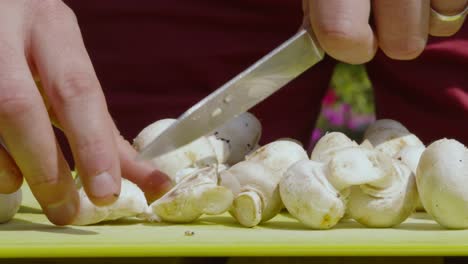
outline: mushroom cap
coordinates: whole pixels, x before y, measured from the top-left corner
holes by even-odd
[[[20,207],[22,200],[22,191],[23,190],[19,189],[17,191],[9,194],[0,194],[0,224],[5,223],[11,220],[18,211]]]
[[[398,152],[405,146],[420,146],[424,147],[424,144],[413,134],[409,132],[407,128],[400,123],[394,120],[386,119],[382,119],[376,121],[367,128],[364,135],[364,139],[366,139],[378,150],[383,152],[392,157],[395,157]]]
[[[217,156],[209,140],[205,137],[200,137],[194,141],[173,151],[152,159],[151,162],[156,168],[166,174],[175,182],[175,177],[177,172],[182,169],[190,167],[203,167],[212,164],[217,163]],[[150,144],[155,138],[176,121],[175,119],[163,119],[153,123],[142,130],[134,140],[133,144],[136,150],[140,151]]]
[[[281,199],[279,195],[278,185],[278,181],[272,172],[270,168],[261,163],[250,161],[241,161],[228,169],[220,173],[220,185],[230,189],[234,195],[234,205],[230,212],[237,220],[242,219],[239,214],[253,216],[248,219],[259,218],[254,216],[261,214],[261,222],[267,221],[279,213],[282,207]],[[251,223],[255,220],[251,220],[240,223],[249,226],[253,225],[245,223]],[[260,201],[262,206],[256,205],[251,207],[251,204]],[[246,205],[248,207],[235,207],[236,203],[241,206]],[[256,194],[259,198],[253,196],[252,192]],[[261,208],[261,212],[256,211]],[[244,193],[249,192],[248,196]],[[241,198],[241,201],[236,199]],[[250,199],[250,201],[245,200]]]
[[[284,173],[291,165],[300,160],[308,159],[307,153],[303,147],[296,141],[292,139],[281,139],[272,142],[268,144],[261,147],[254,152],[244,158],[248,161],[257,162],[262,164],[269,168],[273,175],[272,175],[276,185],[278,184]]]
[[[347,137],[344,133],[338,132],[331,132],[327,133],[318,140],[313,149],[311,153],[310,159],[315,161],[327,163],[329,160],[332,153],[338,149],[346,147],[355,146],[359,146],[356,142]]]
[[[344,215],[346,209],[345,202],[341,195],[328,181],[325,174],[325,165],[321,163],[309,160],[301,160],[292,165],[285,173],[284,177],[280,181],[279,187],[282,200],[289,213],[307,226],[316,229],[328,229],[336,225]]]
[[[207,166],[209,167],[200,168],[185,177],[168,192],[162,197],[151,204],[150,207],[153,213],[164,221],[180,223],[192,222],[204,214],[219,214],[228,210],[232,203],[233,197],[232,192],[224,187],[218,186],[218,175],[216,166]]]
[[[148,205],[143,191],[135,184],[125,179],[122,179],[121,184],[121,191],[118,199],[113,204],[106,206],[96,206],[90,201],[83,187],[79,187],[80,209],[72,224],[73,225],[89,225],[105,221],[115,220],[126,217],[133,217],[144,214],[148,211]],[[76,182],[78,186],[82,186],[78,176]]]
[[[461,143],[456,140],[444,138],[436,141],[428,146],[421,156],[417,169],[416,178],[421,201],[428,213],[441,225],[447,228],[460,229],[464,229],[468,228],[468,192],[466,186],[468,182],[468,149]]]
[[[394,160],[392,164],[393,169],[387,170],[388,175],[384,177],[393,179],[392,185],[384,189],[372,185],[372,183],[351,187],[351,193],[349,197],[347,213],[354,219],[365,226],[372,227],[390,227],[398,225],[408,218],[415,208],[417,197],[417,192],[414,174],[411,171],[407,166],[398,160]]]
[[[244,159],[245,156],[255,148],[259,141],[262,131],[261,123],[254,115],[246,111],[245,113],[233,118],[217,129],[208,136],[208,138],[214,149],[218,158],[218,162],[232,165],[239,162]]]

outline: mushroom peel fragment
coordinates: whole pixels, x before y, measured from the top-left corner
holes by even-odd
[[[347,213],[354,219],[360,223],[368,227],[392,227],[398,225],[408,218],[415,208],[418,195],[417,192],[415,179],[414,175],[406,165],[396,159],[391,164],[391,168],[384,170],[386,173],[383,179],[362,185],[351,187],[351,192],[348,203],[348,209]]]
[[[175,182],[175,175],[179,170],[190,167],[204,167],[211,164],[217,163],[217,156],[209,140],[205,137],[200,137],[194,141],[178,149],[155,158],[150,161],[156,168],[166,174]],[[134,148],[139,152],[152,142],[155,138],[176,121],[175,119],[163,119],[153,123],[142,130],[133,141]]]
[[[9,194],[0,194],[0,224],[5,223],[11,220],[18,211],[20,207],[22,200],[22,191],[23,190],[19,189],[17,191]]]
[[[279,184],[279,188],[282,200],[290,214],[292,215],[307,226],[316,229],[328,229],[336,225],[344,215],[346,208],[345,199],[329,182],[326,176],[326,165],[315,161],[307,160],[301,160],[292,165],[285,173]]]
[[[241,161],[228,169],[220,173],[221,185],[231,190],[235,197],[232,207],[229,211],[232,216],[242,225],[248,227],[253,227],[274,217],[282,209],[282,205],[278,189],[278,181],[268,167],[261,163],[250,161]]]
[[[453,229],[468,229],[468,192],[466,186],[468,182],[468,149],[461,143],[456,140],[444,138],[431,143],[422,154],[418,165],[416,174],[417,184],[420,195],[421,202],[428,213],[443,227]]]
[[[163,221],[181,223],[191,222],[197,219],[204,214],[208,214],[212,215],[221,214],[227,211],[231,205],[233,200],[233,195],[231,191],[221,186],[218,186],[218,177],[217,166],[209,166],[204,168],[200,168],[185,177],[168,192],[162,197],[151,204],[150,207],[151,211]]]
[[[217,129],[207,137],[216,152],[218,163],[232,165],[239,162],[244,159],[244,157],[254,149],[257,145],[261,136],[262,130],[260,121],[252,114],[246,111],[245,113],[233,118]]]
[[[350,139],[344,134],[340,132],[330,132],[321,137],[317,142],[314,147],[311,153],[310,159],[315,161],[327,163],[334,151],[345,147],[358,146],[356,142]]]
[[[389,119],[382,119],[376,121],[367,128],[364,135],[364,139],[367,139],[376,149],[385,153],[391,157],[395,157],[398,152],[405,146],[425,146],[422,142],[404,126],[397,121]]]
[[[147,218],[148,208],[147,202],[143,191],[135,184],[125,179],[122,179],[121,184],[121,191],[118,199],[113,204],[106,206],[96,206],[90,201],[84,190],[78,176],[76,182],[80,199],[80,210],[71,225],[90,225],[105,221],[115,220],[126,217],[140,217]]]

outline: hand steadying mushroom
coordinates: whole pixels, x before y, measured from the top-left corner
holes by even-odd
[[[270,143],[261,147],[246,157],[245,161],[241,161],[221,173],[221,185],[230,189],[233,193],[235,197],[230,213],[241,224],[247,227],[252,227],[269,220],[278,214],[283,206],[279,193],[278,184],[284,173],[293,163],[303,159],[308,159],[307,153],[300,144],[292,140],[282,139]]]
[[[152,220],[149,213],[147,201],[143,192],[139,187],[126,179],[122,179],[121,186],[121,191],[119,197],[113,204],[106,206],[96,206],[90,201],[80,182],[79,177],[77,177],[75,181],[78,189],[79,187],[80,207],[77,215],[71,225],[89,225],[99,223],[105,221],[115,220],[127,217],[139,217],[146,220],[148,219]]]
[[[447,228],[456,229],[468,229],[468,191],[466,186],[468,182],[468,149],[461,143],[453,139],[440,139],[430,144],[422,154],[417,167],[416,178],[421,201],[428,213],[441,225]]]

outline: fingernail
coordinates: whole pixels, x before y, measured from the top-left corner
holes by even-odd
[[[100,174],[91,178],[90,181],[89,190],[91,195],[98,199],[110,197],[114,197],[114,198],[119,196],[119,185],[118,187],[114,178],[112,175],[106,172],[104,172]]]
[[[67,225],[71,223],[74,219],[79,209],[79,203],[78,199],[73,199],[73,195],[69,195],[65,200],[55,203],[49,205],[45,208],[45,212],[48,218],[53,224],[58,225]]]

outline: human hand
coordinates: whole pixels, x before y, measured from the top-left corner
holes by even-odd
[[[136,154],[129,144],[120,137],[107,109],[105,98],[84,45],[75,15],[65,4],[58,0],[0,0],[0,136],[8,150],[0,146],[0,193],[11,193],[18,189],[22,183],[24,177],[43,210],[51,222],[58,225],[64,225],[71,222],[79,209],[79,198],[67,163],[54,135],[51,121],[63,130],[71,147],[77,168],[85,189],[91,201],[97,205],[106,205],[115,201],[120,193],[120,181],[121,175],[133,181],[154,198],[169,187],[169,178],[145,164],[136,163],[133,158]],[[41,92],[37,87],[35,81],[40,80],[43,88]]]
[[[456,33],[461,27],[466,16],[467,0],[410,0],[370,0],[303,0],[304,21],[310,23],[320,44],[328,54],[338,60],[354,64],[360,64],[371,60],[379,47],[390,58],[400,60],[408,60],[416,58],[424,49],[429,35],[436,36],[450,36]],[[452,16],[464,12],[466,14],[456,21],[443,21],[439,15]],[[372,27],[369,18],[373,19]],[[435,11],[431,13],[431,8]]]

